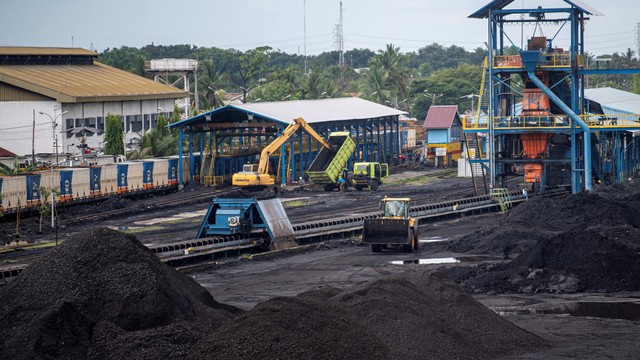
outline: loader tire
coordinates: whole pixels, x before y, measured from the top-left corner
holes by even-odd
[[[372,252],[381,252],[382,248],[383,247],[379,244],[372,244]]]
[[[419,248],[419,243],[420,237],[419,232],[416,232],[414,236],[414,250],[418,250]]]
[[[373,179],[371,180],[370,181],[370,187],[372,191],[376,191],[377,190],[379,186],[379,182],[377,180]]]

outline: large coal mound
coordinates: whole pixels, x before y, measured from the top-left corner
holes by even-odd
[[[13,282],[0,291],[0,321],[3,325],[0,329],[0,358],[22,359],[47,358],[75,359],[82,358],[127,358],[150,359],[169,356],[174,357],[187,352],[203,331],[211,331],[234,317],[240,310],[233,307],[217,303],[206,290],[190,278],[168,267],[132,236],[103,227],[71,237],[43,258],[32,264]]]
[[[510,263],[497,265],[481,265],[473,268],[459,267],[443,270],[472,292],[500,293],[505,292],[533,293],[538,292],[570,293],[585,291],[601,292],[640,291],[640,256],[637,251],[640,247],[640,208],[638,201],[640,197],[640,182],[632,182],[626,185],[608,188],[592,193],[584,193],[556,198],[534,198],[516,207],[495,226],[485,228],[459,240],[451,249],[464,249],[468,252],[502,254],[513,259]]]
[[[330,288],[301,294],[293,298],[276,298],[259,305],[200,341],[191,359],[223,358],[228,359],[243,359],[259,357],[263,359],[410,359],[494,358],[539,350],[547,346],[542,339],[519,328],[477,302],[462,288],[442,274],[422,269],[416,269],[342,290]]]

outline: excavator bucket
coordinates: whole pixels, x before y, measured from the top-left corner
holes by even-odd
[[[378,244],[399,245],[406,245],[411,244],[411,240],[410,219],[397,219],[379,218],[377,219],[365,219],[363,230],[363,236],[362,243],[374,245]]]

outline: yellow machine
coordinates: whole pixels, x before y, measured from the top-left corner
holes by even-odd
[[[402,246],[404,252],[408,253],[418,249],[419,239],[419,234],[418,223],[415,218],[411,218],[410,211],[410,198],[388,198],[384,197],[381,204],[384,208],[384,215],[380,218],[365,219],[364,222],[362,244],[371,244],[373,252],[379,252],[389,246]]]
[[[276,139],[265,147],[261,152],[259,164],[245,164],[242,171],[232,176],[232,185],[244,187],[267,187],[275,184],[275,177],[269,174],[268,164],[270,155],[278,150],[280,146],[286,142],[297,130],[301,128],[309,134],[325,148],[331,149],[331,146],[318,134],[301,118],[296,118]]]

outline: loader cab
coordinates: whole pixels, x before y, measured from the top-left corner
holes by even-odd
[[[409,218],[409,206],[410,198],[383,198],[382,203],[384,210],[384,218],[394,218],[405,219]]]

